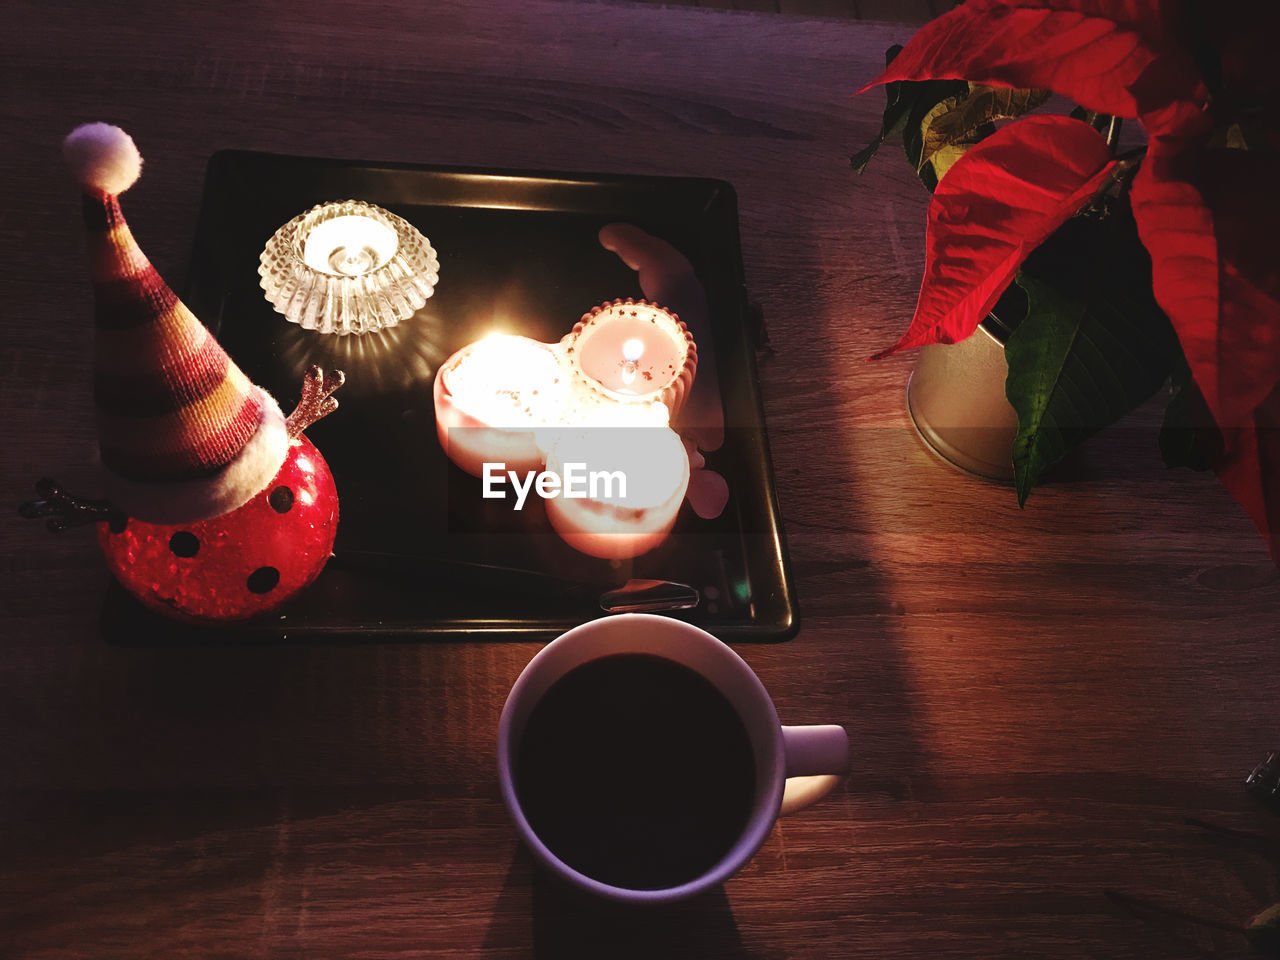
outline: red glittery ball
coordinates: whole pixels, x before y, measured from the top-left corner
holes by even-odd
[[[316,447],[304,436],[292,441],[284,464],[269,485],[239,508],[218,517],[183,525],[155,524],[136,519],[99,525],[99,541],[111,571],[126,589],[153,610],[184,620],[220,621],[247,619],[268,612],[313,582],[331,555],[338,519],[338,497],[332,474]]]

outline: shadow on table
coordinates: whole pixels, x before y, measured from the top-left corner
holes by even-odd
[[[686,956],[722,960],[766,960],[761,954],[744,946],[723,886],[683,902],[639,907],[612,903],[588,896],[538,867],[523,847],[516,849],[486,937],[485,951],[496,955],[521,943],[529,948],[523,955],[545,960],[578,957],[608,957],[612,960],[667,958]]]

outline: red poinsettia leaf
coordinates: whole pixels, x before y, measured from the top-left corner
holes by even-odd
[[[1225,457],[1214,465],[1219,477],[1237,502],[1247,511],[1267,543],[1273,560],[1280,564],[1280,273],[1268,232],[1280,217],[1280,191],[1274,190],[1269,156],[1228,149],[1207,154],[1204,165],[1205,195],[1211,209],[1218,246],[1220,305],[1217,328],[1218,422],[1224,425]]]
[[[880,75],[857,92],[891,81],[958,78],[989,85],[1050,89],[1089,109],[1131,118],[1172,100],[1203,100],[1203,89],[1192,59],[1167,37],[1164,3],[1155,0],[972,0],[924,26]]]
[[[1280,219],[1280,192],[1272,188],[1271,156],[1250,151],[1202,149],[1208,125],[1188,115],[1163,118],[1160,125],[1173,132],[1154,137],[1131,194],[1140,236],[1152,256],[1154,292],[1177,332],[1197,386],[1222,435],[1223,447],[1212,459],[1221,481],[1254,521],[1280,563],[1280,365],[1280,275],[1269,233]]]
[[[1194,377],[1218,425],[1225,431],[1251,424],[1253,412],[1280,382],[1280,278],[1269,234],[1280,219],[1280,192],[1267,187],[1273,175],[1268,155],[1238,150],[1192,150],[1185,140],[1154,138],[1147,157],[1133,184],[1132,199],[1140,236],[1152,256],[1154,293],[1178,334]]]
[[[1250,426],[1236,430],[1227,431],[1224,438],[1230,449],[1225,456],[1213,463],[1217,476],[1234,498],[1247,512],[1266,542],[1273,561],[1280,566],[1280,389],[1267,398],[1254,412]]]
[[[899,350],[937,342],[954,343],[970,335],[999,298],[1023,260],[1092,196],[1113,165],[1104,139],[1088,124],[1062,116],[1040,116],[1021,119],[980,142],[955,162],[934,193],[929,207],[924,278],[913,319],[905,335],[893,346],[871,357],[878,360]]]

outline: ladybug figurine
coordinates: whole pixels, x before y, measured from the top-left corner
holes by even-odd
[[[41,498],[22,505],[25,517],[47,517],[53,531],[88,522],[99,523],[99,541],[110,569],[122,585],[152,609],[187,621],[236,621],[265,613],[312,583],[329,558],[337,529],[338,499],[330,469],[302,430],[338,407],[332,395],[344,380],[340,371],[326,377],[318,366],[306,371],[300,404],[286,420],[270,393],[251,383],[202,324],[163,281],[132,238],[117,197],[137,180],[142,163],[132,139],[117,127],[91,123],[72,132],[63,145],[66,158],[82,186],[95,305],[94,399],[107,499],[90,501],[72,497],[48,479],[36,485]]]
[[[336,408],[338,402],[331,395],[344,380],[340,372],[326,376],[314,365],[305,376],[302,401],[286,422],[290,439],[285,461],[269,484],[241,506],[220,516],[189,523],[155,523],[128,516],[106,500],[88,501],[64,493],[56,482],[46,479],[36,484],[40,499],[24,503],[21,512],[29,518],[48,517],[48,527],[56,532],[81,523],[98,522],[98,540],[110,570],[122,586],[152,610],[190,622],[248,619],[269,612],[315,581],[331,555],[338,522],[338,496],[332,475],[320,452],[300,431]]]

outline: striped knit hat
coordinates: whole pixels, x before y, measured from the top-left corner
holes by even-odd
[[[156,272],[134,240],[121,211],[117,196],[133,184],[141,172],[141,158],[131,138],[117,127],[97,122],[76,128],[64,142],[64,157],[84,189],[83,207],[95,301],[96,338],[94,384],[101,462],[106,469],[109,498],[130,516],[156,523],[186,523],[217,516],[239,507],[269,484],[285,460],[289,440],[279,406],[265,391],[251,383],[213,337]]]

